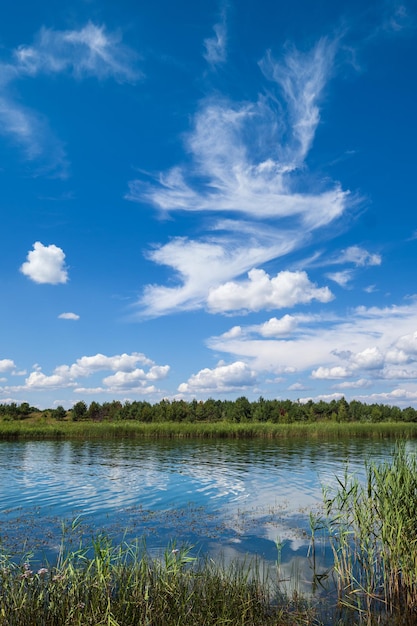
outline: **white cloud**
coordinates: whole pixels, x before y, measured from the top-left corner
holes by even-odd
[[[149,380],[159,380],[165,378],[168,374],[170,369],[169,366],[158,366],[156,367],[152,367],[147,373],[142,369],[139,368],[129,372],[124,371],[119,371],[114,374],[103,379],[103,384],[113,389],[118,388],[131,389],[136,387],[140,388],[146,385]]]
[[[27,389],[36,390],[65,388],[75,386],[75,383],[71,381],[68,377],[62,374],[56,373],[49,376],[40,371],[32,371],[25,382],[25,386]]]
[[[148,284],[140,301],[144,313],[151,315],[165,314],[175,310],[199,308],[205,305],[208,293],[212,287],[246,271],[255,265],[263,263],[272,258],[286,254],[295,245],[298,235],[288,239],[286,235],[269,228],[268,233],[261,229],[256,228],[251,231],[246,224],[239,222],[240,234],[228,237],[220,238],[216,241],[191,241],[185,238],[177,238],[149,253],[149,258],[154,262],[172,267],[180,277],[182,284],[176,287],[168,287]]]
[[[59,320],[60,319],[71,320],[79,320],[80,318],[80,316],[79,315],[72,312],[65,312],[58,315]]]
[[[264,270],[252,269],[248,274],[248,280],[239,282],[229,282],[210,290],[207,301],[209,310],[213,312],[236,311],[257,311],[264,309],[292,307],[300,303],[307,303],[314,299],[323,302],[328,302],[334,298],[331,292],[327,287],[319,288],[309,280],[306,272],[300,271],[295,272],[285,271],[280,272],[272,279]]]
[[[323,37],[309,53],[303,54],[292,48],[287,52],[283,64],[274,60],[269,52],[260,63],[261,68],[267,78],[281,87],[288,109],[289,124],[292,132],[292,141],[287,148],[289,154],[288,162],[295,165],[303,161],[311,146],[320,118],[318,103],[331,73],[336,47],[336,42],[330,42]]]
[[[402,388],[397,388],[388,392],[374,393],[367,396],[358,396],[358,400],[363,401],[369,403],[373,403],[402,404],[415,403],[417,399],[417,390],[409,390]]]
[[[65,284],[68,279],[68,273],[65,264],[65,255],[62,249],[53,244],[45,246],[40,242],[36,242],[33,246],[33,250],[28,252],[27,261],[21,265],[20,271],[30,279],[35,282],[41,284]]]
[[[259,327],[259,334],[265,337],[273,337],[287,335],[294,331],[298,324],[297,317],[286,314],[282,318],[278,319],[274,317],[270,319]]]
[[[307,390],[304,384],[298,382],[293,384],[288,387],[288,390],[293,391]]]
[[[75,363],[70,366],[60,366],[68,369],[70,377],[88,376],[96,372],[107,370],[125,372],[133,372],[138,364],[147,365],[153,365],[153,361],[147,358],[144,354],[134,352],[130,354],[123,353],[122,355],[107,356],[100,353],[92,356],[84,356],[78,359]]]
[[[330,367],[323,367],[321,366],[315,370],[313,370],[311,374],[311,378],[316,379],[325,379],[344,378],[350,376],[350,372],[344,367],[338,366]]]
[[[6,93],[0,95],[0,134],[10,138],[22,149],[26,159],[39,162],[38,171],[53,172],[62,177],[67,176],[68,165],[64,148],[61,142],[54,137],[46,121],[41,115],[14,101]]]
[[[149,393],[159,391],[152,383],[166,378],[170,370],[168,365],[157,365],[141,353],[136,353],[107,356],[100,353],[92,356],[83,356],[71,365],[58,365],[50,375],[44,374],[39,365],[34,365],[33,370],[25,381],[25,385],[7,389],[15,391],[35,390],[40,391],[44,390],[72,388],[75,393],[87,393],[97,391],[108,393],[120,393],[129,389],[133,393],[139,391]],[[81,387],[78,381],[79,378],[84,378],[96,375],[102,371],[109,371],[114,373],[102,378],[102,386]],[[138,364],[142,364],[143,368],[137,368]]]
[[[407,335],[401,336],[396,343],[395,347],[403,352],[417,357],[417,330],[415,332]]]
[[[353,355],[350,360],[353,367],[357,369],[362,369],[366,370],[379,369],[383,367],[385,361],[384,356],[379,348],[375,346],[369,347],[360,352]]]
[[[340,285],[342,287],[346,287],[348,283],[352,280],[353,275],[351,270],[345,270],[340,272],[328,273],[327,272],[326,277]]]
[[[15,49],[11,63],[0,63],[0,134],[10,137],[23,151],[26,159],[39,162],[38,168],[39,172],[52,172],[63,177],[67,175],[68,165],[64,147],[51,131],[47,122],[42,115],[21,104],[15,94],[17,82],[27,78],[33,78],[41,74],[53,74],[69,72],[78,79],[91,76],[101,79],[112,78],[118,82],[134,82],[142,76],[135,67],[136,55],[132,50],[122,44],[119,33],[108,33],[104,27],[90,22],[78,30],[57,31],[52,29],[42,28],[32,46],[22,45]]]
[[[381,264],[382,260],[380,255],[375,253],[371,253],[367,251],[359,246],[351,246],[342,251],[340,254],[333,262],[339,264],[348,263],[352,263],[357,266],[376,266]]]
[[[382,308],[373,307],[369,308],[360,307],[347,312],[346,316],[334,316],[328,315],[320,321],[320,316],[311,319],[307,325],[297,316],[298,325],[289,336],[264,337],[258,332],[262,326],[240,326],[238,333],[226,333],[208,340],[207,345],[217,353],[221,352],[248,364],[254,371],[280,374],[287,368],[292,368],[297,372],[307,374],[313,370],[315,379],[337,378],[341,380],[363,372],[362,378],[374,383],[389,379],[415,379],[417,366],[417,347],[415,343],[417,339],[417,303],[413,301],[407,305]]]
[[[42,28],[36,38],[35,43],[31,46],[20,45],[14,52],[16,69],[19,74],[34,76],[40,73],[60,73],[69,70],[77,77],[93,76],[101,79],[110,77],[119,82],[134,82],[140,77],[140,73],[134,68],[135,56],[132,50],[122,44],[120,33],[107,33],[104,27],[88,22],[85,26],[78,30],[57,31],[52,29]]]
[[[167,173],[160,174],[157,183],[150,185],[137,180],[130,183],[128,199],[140,201],[147,200],[164,211],[181,211],[238,212],[255,219],[264,218],[282,219],[292,217],[298,219],[301,227],[313,229],[326,225],[341,215],[346,207],[348,194],[336,184],[330,189],[307,193],[295,191],[291,175],[298,162],[298,154],[285,154],[280,159],[280,138],[276,136],[279,126],[279,121],[268,103],[263,98],[255,104],[233,105],[221,100],[211,100],[205,103],[195,118],[194,130],[188,137],[186,148],[193,157],[194,164],[192,168],[175,167]],[[303,127],[304,121],[300,120],[296,123]]]
[[[370,387],[372,383],[369,379],[362,378],[354,381],[347,381],[340,383],[335,384],[333,388],[346,389],[352,389],[365,388]]]
[[[226,48],[227,42],[227,29],[225,12],[222,14],[222,20],[213,26],[214,36],[204,40],[205,51],[203,55],[206,60],[212,67],[226,62],[227,58],[227,52]]]
[[[191,376],[186,383],[181,383],[177,390],[182,393],[214,393],[229,392],[252,387],[256,380],[256,373],[250,369],[248,365],[241,361],[237,361],[229,365],[220,364],[216,368],[212,369],[206,368]]]
[[[148,256],[152,261],[172,267],[183,283],[176,287],[148,285],[139,303],[147,315],[160,315],[177,310],[203,307],[208,293],[216,300],[216,288],[253,268],[293,251],[310,239],[314,230],[327,226],[343,215],[347,207],[353,202],[339,184],[322,178],[313,180],[305,165],[305,158],[311,146],[320,119],[318,106],[326,83],[330,76],[336,44],[323,39],[308,53],[302,54],[295,50],[288,51],[283,63],[276,62],[268,52],[260,64],[263,74],[270,83],[253,102],[233,102],[218,95],[206,98],[195,115],[191,131],[185,138],[185,147],[189,157],[187,165],[179,164],[149,180],[135,180],[130,183],[127,198],[139,202],[148,202],[163,211],[198,212],[228,216],[216,224],[203,222],[211,231],[210,236],[201,236],[194,241],[178,238],[164,245],[157,246]],[[216,310],[217,304],[210,303],[211,310]],[[304,181],[307,175],[309,192]]]
[[[13,370],[15,370],[16,367],[14,361],[10,359],[0,359],[0,372],[3,373]]]

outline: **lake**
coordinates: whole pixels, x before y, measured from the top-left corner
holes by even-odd
[[[363,476],[365,459],[380,460],[388,458],[394,449],[393,441],[358,440],[324,442],[292,440],[280,441],[249,440],[135,442],[0,442],[0,535],[3,546],[14,554],[31,549],[37,562],[52,561],[59,548],[63,522],[69,527],[77,517],[79,524],[73,533],[76,541],[82,536],[86,543],[99,532],[105,532],[117,542],[144,538],[149,553],[156,555],[175,542],[177,546],[191,545],[193,553],[228,559],[258,556],[266,567],[275,567],[278,555],[277,542],[280,546],[280,576],[285,579],[297,579],[298,590],[310,593],[313,576],[311,559],[307,558],[310,542],[309,513],[321,510],[323,485],[335,485],[335,476],[342,476],[348,464],[349,470]],[[317,553],[316,565],[324,571],[329,564],[329,554],[324,545]],[[406,444],[414,452],[415,441]]]

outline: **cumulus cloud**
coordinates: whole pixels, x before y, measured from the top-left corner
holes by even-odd
[[[119,355],[108,356],[99,353],[95,355],[81,357],[74,363],[70,365],[58,365],[50,375],[43,373],[40,367],[36,365],[25,381],[25,385],[13,390],[36,390],[72,388],[77,393],[86,392],[90,389],[96,392],[99,388],[102,392],[118,394],[129,390],[133,392],[144,391],[148,393],[159,391],[152,383],[166,378],[170,370],[169,365],[158,365],[141,353],[134,353],[128,354],[124,353]],[[103,377],[101,386],[83,387],[78,382],[80,378],[91,377],[105,371],[113,373]],[[139,363],[143,367],[138,367]]]
[[[39,242],[35,242],[33,246],[33,250],[28,252],[27,261],[22,264],[20,271],[31,280],[39,284],[65,284],[68,279],[68,272],[65,263],[65,255],[62,249],[53,244],[46,246]]]
[[[3,373],[10,371],[15,370],[16,367],[14,361],[10,359],[0,359],[0,372]]]
[[[298,322],[296,317],[288,314],[279,319],[275,317],[270,319],[259,327],[259,332],[262,336],[267,337],[274,337],[278,336],[287,335],[294,331],[297,326]]]
[[[71,320],[79,320],[80,318],[80,316],[79,315],[72,312],[65,312],[58,315],[59,320],[60,319]]]
[[[350,360],[353,367],[357,369],[371,370],[375,369],[379,369],[383,366],[385,361],[384,356],[379,348],[375,346],[365,349],[352,355]]]
[[[385,380],[415,380],[417,376],[417,333],[416,329],[417,303],[412,302],[405,305],[382,308],[374,307],[359,307],[348,312],[346,316],[333,315],[296,316],[296,325],[290,318],[285,320],[289,334],[264,335],[262,325],[252,325],[235,327],[219,336],[210,338],[206,344],[217,353],[221,352],[246,363],[255,371],[282,374],[286,368],[293,368],[294,372],[309,374],[315,380],[335,379],[343,383],[359,376],[356,380],[367,380],[374,383]],[[273,320],[271,328],[275,325]]]
[[[344,378],[350,375],[350,372],[344,367],[339,366],[331,367],[324,367],[320,366],[320,367],[312,371],[311,376],[314,379],[327,379],[340,378]]]
[[[135,387],[140,387],[149,381],[156,380],[160,380],[164,378],[168,375],[170,368],[169,366],[157,366],[151,368],[146,374],[143,369],[139,368],[129,372],[119,371],[112,375],[104,378],[103,381],[104,385],[111,388],[118,388],[131,389]]]
[[[306,272],[300,271],[295,272],[285,271],[280,272],[272,279],[264,270],[252,269],[248,274],[248,280],[239,282],[229,282],[210,290],[207,301],[209,310],[213,312],[234,311],[257,311],[264,309],[292,307],[297,304],[310,302],[314,299],[323,302],[329,302],[333,297],[331,291],[326,287],[319,288],[309,280]]]
[[[248,365],[241,361],[237,361],[229,365],[220,364],[214,369],[206,368],[191,376],[188,381],[179,385],[178,391],[182,393],[205,393],[205,394],[236,391],[245,389],[252,386],[256,381],[256,373],[252,371]]]

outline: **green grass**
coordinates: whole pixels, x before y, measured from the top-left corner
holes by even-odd
[[[207,559],[201,563],[190,555],[189,550],[167,550],[161,559],[150,558],[138,544],[115,547],[105,538],[99,536],[87,550],[82,547],[66,555],[62,549],[54,566],[33,568],[30,561],[19,564],[2,555],[0,567],[0,626],[239,626],[289,626],[315,624],[312,613],[299,602],[284,597],[268,581],[261,579],[256,567],[234,564],[225,568]]]
[[[25,439],[47,439],[51,440],[70,439],[80,440],[99,439],[190,438],[204,438],[208,439],[225,438],[260,438],[277,439],[300,438],[306,437],[327,440],[342,437],[370,437],[378,439],[385,438],[409,438],[417,436],[417,424],[411,423],[336,423],[325,422],[281,424],[269,423],[236,423],[226,422],[204,423],[172,422],[144,423],[132,421],[99,422],[85,421],[76,422],[68,421],[58,421],[42,418],[41,419],[18,421],[0,421],[0,440]]]

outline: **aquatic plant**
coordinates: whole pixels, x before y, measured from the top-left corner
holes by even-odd
[[[366,463],[366,478],[364,482],[346,472],[342,478],[338,478],[338,486],[332,491],[326,489],[325,494],[329,534],[334,556],[334,570],[341,604],[356,610],[368,620],[372,614],[399,614],[416,619],[417,601],[417,460],[415,456],[407,454],[403,444],[396,447],[391,460],[378,463]]]
[[[238,625],[252,626],[314,624],[313,617],[300,603],[272,591],[270,584],[261,579],[256,569],[248,565],[233,563],[226,567],[209,559],[200,560],[192,556],[189,548],[169,547],[160,558],[151,558],[141,543],[113,545],[107,537],[99,536],[87,547],[80,545],[77,550],[66,552],[63,543],[55,564],[35,568],[27,556],[25,562],[17,563],[5,554],[0,555],[0,626],[7,626],[162,626],[179,625],[183,626]]]

